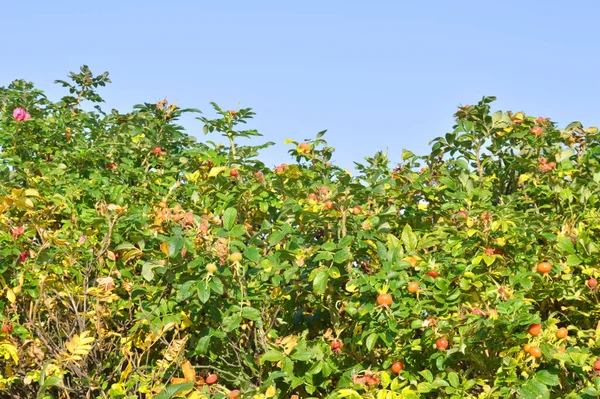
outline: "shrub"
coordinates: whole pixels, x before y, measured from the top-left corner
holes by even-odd
[[[453,131],[433,141],[431,153],[422,157],[405,150],[396,166],[381,151],[356,166],[356,177],[329,162],[333,153],[320,132],[313,141],[286,141],[296,162],[269,169],[257,158],[260,150],[272,144],[242,145],[239,139],[261,135],[255,130],[244,128],[254,114],[251,109],[227,111],[214,104],[215,119],[165,101],[137,105],[131,113],[101,110],[97,88],[109,82],[107,73],[95,76],[85,67],[61,83],[70,94],[53,103],[31,84],[20,80],[0,90],[0,270],[3,286],[0,307],[0,392],[11,397],[66,398],[274,397],[287,398],[464,398],[578,398],[598,396],[598,290],[593,282],[598,277],[599,131],[574,122],[561,131],[549,119],[489,110],[494,97],[485,97],[476,105],[459,107]],[[221,133],[229,144],[199,143],[176,123],[184,113],[198,113],[207,134]]]

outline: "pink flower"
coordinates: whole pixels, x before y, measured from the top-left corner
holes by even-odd
[[[25,230],[26,229],[22,226],[17,226],[12,230],[11,234],[13,238],[14,239],[24,234]]]
[[[19,259],[21,263],[24,263],[26,260],[28,256],[28,252],[27,251],[23,251],[20,255]]]
[[[30,119],[30,114],[26,112],[27,111],[23,108],[19,107],[17,108],[15,108],[13,112],[13,118],[18,121],[24,121]]]
[[[80,236],[80,237],[78,241],[78,245],[83,245],[86,239],[86,237],[87,236],[84,235]]]

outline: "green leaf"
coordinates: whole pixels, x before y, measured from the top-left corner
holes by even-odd
[[[488,267],[492,265],[494,262],[496,258],[494,255],[488,255],[484,253],[482,257],[485,263]]]
[[[175,299],[177,302],[181,302],[186,300],[190,298],[193,294],[193,287],[196,283],[196,281],[192,280],[193,281],[188,281],[179,286]]]
[[[411,321],[411,328],[414,329],[419,329],[423,327],[423,321],[419,319],[418,319]]]
[[[283,353],[272,349],[265,353],[261,358],[261,363],[268,362],[266,361],[273,362],[278,362],[284,359],[284,355]]]
[[[432,382],[434,379],[434,377],[431,371],[426,369],[419,372],[419,374],[420,374],[427,380],[425,381]]]
[[[207,353],[211,337],[210,335],[203,336],[205,337],[200,338],[197,344],[195,349],[197,353],[202,354],[203,354]]]
[[[578,265],[582,263],[582,259],[580,258],[576,255],[569,255],[566,260],[568,266],[574,266]]]
[[[569,239],[565,237],[559,237],[557,241],[557,247],[563,252],[569,253],[570,254],[574,254],[575,252],[575,248],[572,241]]]
[[[573,242],[566,237],[560,237],[557,241],[557,247],[563,252],[569,253],[570,254],[574,254],[575,252],[575,247],[573,244]]]
[[[277,244],[285,237],[286,233],[282,231],[274,231],[270,236],[268,240],[269,245],[273,246]]]
[[[333,255],[331,252],[327,252],[321,251],[317,253],[317,255],[313,258],[313,262],[317,262],[321,260],[329,260],[333,259]]]
[[[228,208],[224,211],[223,218],[223,227],[228,230],[231,230],[234,225],[235,221],[237,217],[237,210],[234,208]]]
[[[380,336],[376,333],[374,332],[367,337],[366,342],[366,347],[368,351],[372,351],[379,337]]]
[[[194,386],[195,382],[184,382],[186,383],[172,384],[167,386],[154,397],[154,399],[170,399],[179,393],[192,389]]]
[[[210,298],[210,289],[208,286],[207,282],[203,281],[199,284],[198,283],[197,291],[199,300],[203,303],[206,303]]]
[[[44,380],[43,381],[41,388],[43,388],[40,390],[45,392],[47,388],[54,386],[59,386],[62,384],[62,380],[58,376],[54,376],[54,375],[49,377]]]
[[[349,246],[354,242],[355,238],[354,236],[350,235],[346,235],[339,242],[337,247],[340,249],[345,248]]]
[[[259,310],[252,307],[246,307],[242,308],[242,317],[249,320],[254,321],[260,320],[261,316],[261,314]]]
[[[521,395],[522,399],[550,399],[550,393],[547,387],[542,383],[534,379],[530,379],[523,385],[519,391],[520,395]]]
[[[427,382],[422,382],[424,383],[420,383],[417,385],[417,389],[419,393],[426,393],[430,392],[435,389],[431,383]]]
[[[589,386],[584,389],[583,389],[581,393],[592,396],[592,397],[596,397],[600,395],[600,390],[598,390],[594,387],[593,386]]]
[[[341,274],[339,270],[336,266],[332,266],[328,271],[329,276],[334,279],[340,278]]]
[[[406,224],[403,230],[402,235],[402,241],[407,251],[412,251],[416,249],[417,247],[417,238],[415,234],[414,234],[410,225]]]
[[[161,263],[155,260],[145,262],[142,266],[142,271],[141,273],[143,278],[150,282],[154,277],[154,271],[153,271],[155,268],[162,267]]]
[[[113,252],[118,252],[128,250],[133,250],[137,249],[135,246],[129,243],[123,243],[114,248]]]
[[[535,379],[545,385],[550,386],[555,386],[559,385],[559,379],[557,375],[547,370],[539,370],[535,375]]]
[[[321,249],[325,251],[332,251],[336,249],[337,249],[336,244],[330,241],[329,241],[321,245]]]
[[[249,247],[243,252],[244,256],[253,262],[257,263],[260,259],[260,254],[259,250],[255,247]]]
[[[236,238],[241,236],[245,234],[246,233],[246,229],[245,226],[241,225],[236,225],[230,230],[229,234],[232,238]]]
[[[234,314],[236,315],[231,315],[224,318],[223,323],[223,330],[226,332],[230,332],[236,329],[240,326],[242,319],[242,317],[238,314]]]
[[[224,287],[222,281],[218,278],[213,276],[209,281],[209,286],[212,292],[214,292],[218,295],[222,295],[224,292]],[[199,283],[202,284],[202,283],[203,282]]]
[[[448,375],[448,380],[451,386],[455,388],[457,388],[459,385],[460,384],[458,374],[454,372],[450,372]]]
[[[319,294],[323,294],[326,290],[329,277],[328,270],[326,269],[322,269],[317,272],[313,281],[313,289],[315,293]]]
[[[298,350],[298,349],[294,351],[290,357],[294,360],[303,361],[305,362],[310,360],[314,358],[315,357],[315,353],[305,349],[302,349]]]
[[[556,155],[556,162],[559,163],[573,156],[575,152],[574,151],[573,149],[569,148],[564,150],[559,154],[561,155]]]
[[[341,249],[334,254],[333,261],[335,263],[342,263],[350,259],[352,259],[352,254],[345,249]]]

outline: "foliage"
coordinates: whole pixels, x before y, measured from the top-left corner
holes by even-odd
[[[455,130],[433,141],[431,153],[423,157],[404,150],[401,162],[393,168],[384,152],[356,165],[356,177],[329,162],[334,150],[326,145],[323,132],[303,143],[288,140],[295,163],[269,169],[256,156],[269,144],[243,146],[239,139],[261,135],[255,130],[242,129],[254,114],[250,109],[226,111],[213,104],[217,117],[199,116],[207,134],[221,133],[230,144],[198,143],[176,123],[184,113],[201,113],[165,102],[139,104],[129,113],[102,110],[97,89],[109,82],[107,73],[97,76],[84,67],[61,83],[70,94],[53,103],[31,84],[18,80],[0,90],[0,273],[2,277],[0,355],[0,392],[15,398],[99,398],[229,398],[231,389],[241,390],[240,397],[269,398],[507,398],[590,398],[600,395],[600,380],[593,366],[600,353],[598,293],[591,279],[598,276],[600,152],[598,130],[573,123],[560,131],[551,120],[489,110],[493,96],[457,110]],[[542,333],[530,335],[529,326],[540,323]],[[542,260],[550,263],[549,273],[537,271]],[[559,327],[567,327],[568,337],[556,337]]]

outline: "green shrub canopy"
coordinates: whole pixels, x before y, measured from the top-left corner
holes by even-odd
[[[432,141],[431,153],[422,157],[405,150],[397,166],[382,151],[356,165],[356,176],[330,163],[333,152],[321,133],[303,143],[286,140],[295,163],[269,168],[259,160],[259,151],[273,143],[241,145],[239,139],[261,135],[246,125],[254,115],[251,109],[225,110],[214,104],[215,118],[165,102],[139,104],[129,113],[102,110],[96,89],[109,82],[108,73],[96,76],[86,66],[61,83],[70,94],[53,103],[31,84],[18,80],[0,90],[0,270],[2,281],[0,304],[0,393],[17,398],[309,398],[588,398],[600,396],[598,264],[600,153],[598,129],[575,122],[560,130],[550,119],[489,109],[494,97],[485,97],[475,105],[459,107],[452,132]],[[176,122],[185,113],[196,113],[207,134],[223,134],[228,145],[196,141]]]

